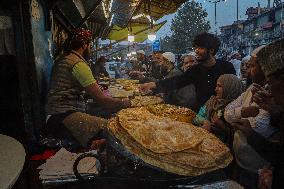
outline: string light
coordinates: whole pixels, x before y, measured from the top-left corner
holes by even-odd
[[[134,35],[132,34],[132,30],[131,23],[128,25],[131,26],[127,29],[129,30],[128,37],[128,41],[130,42],[134,42]]]

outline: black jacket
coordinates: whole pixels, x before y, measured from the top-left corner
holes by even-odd
[[[162,92],[178,89],[186,86],[192,84],[194,84],[196,88],[196,103],[193,109],[197,112],[203,104],[215,93],[216,84],[219,77],[224,74],[236,74],[234,68],[232,64],[228,62],[220,60],[216,60],[216,64],[211,67],[205,67],[201,64],[198,64],[187,71],[181,75],[166,79],[156,82],[157,87],[157,91]]]

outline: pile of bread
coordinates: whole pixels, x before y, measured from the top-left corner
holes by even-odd
[[[109,131],[123,144],[126,149],[140,158],[146,163],[160,168],[166,171],[180,175],[191,176],[196,176],[222,168],[226,167],[232,160],[232,156],[229,149],[216,137],[212,134],[205,130],[192,125],[191,122],[195,115],[195,113],[186,108],[182,108],[171,105],[162,104],[143,107],[139,107],[124,109],[119,112],[116,117],[111,120],[108,125]]]

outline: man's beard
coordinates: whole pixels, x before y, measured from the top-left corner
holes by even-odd
[[[161,65],[160,68],[162,76],[165,76],[169,73],[168,68],[167,66],[163,65]]]
[[[209,52],[207,50],[206,55],[205,53],[201,59],[197,59],[197,62],[201,64],[203,64],[207,62],[209,60],[210,56]]]
[[[90,53],[88,49],[86,49],[84,50],[82,55],[85,60],[88,60],[90,57]]]

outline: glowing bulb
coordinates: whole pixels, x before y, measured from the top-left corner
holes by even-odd
[[[129,42],[133,42],[134,40],[134,36],[132,35],[128,35],[128,40]]]
[[[151,33],[149,34],[148,35],[148,40],[153,41],[156,39],[156,34],[152,33]]]

